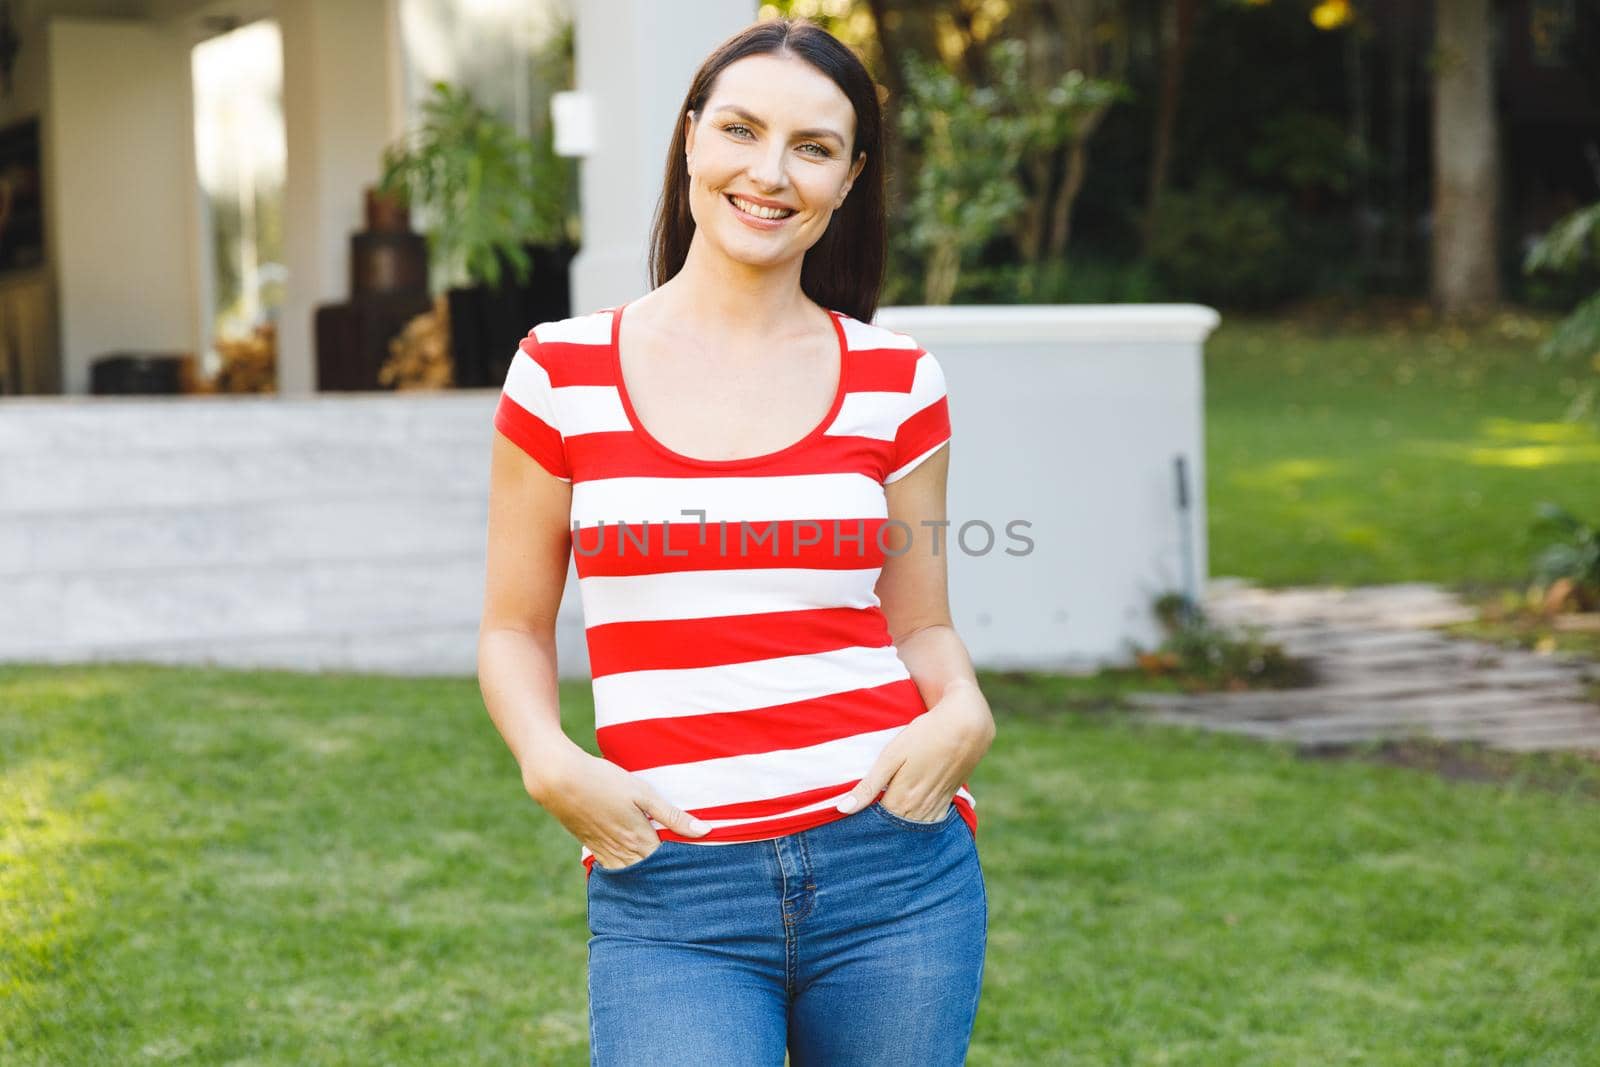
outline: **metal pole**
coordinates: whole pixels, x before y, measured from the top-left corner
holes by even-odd
[[[1200,603],[1195,572],[1192,521],[1192,511],[1186,458],[1181,454],[1174,457],[1174,468],[1185,601],[1185,617],[1188,622],[1194,622],[1199,614]]]

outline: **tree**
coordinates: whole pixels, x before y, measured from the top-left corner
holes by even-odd
[[[1036,149],[1024,158],[1025,208],[1018,230],[1019,244],[1025,262],[1061,258],[1070,240],[1072,210],[1086,177],[1090,141],[1114,103],[1129,96],[1126,84],[1130,52],[1128,5],[1124,0],[1035,0],[1013,5],[1018,37],[1027,43],[1028,75],[1036,92],[1053,96],[1053,125],[1042,130]]]
[[[1171,151],[1185,65],[1193,42],[1199,0],[1163,0],[1160,11],[1160,85],[1156,123],[1152,137],[1152,149],[1143,222],[1141,226],[1143,251],[1149,255],[1155,221],[1170,169]]]
[[[1497,264],[1498,136],[1491,51],[1490,0],[1434,0],[1435,41],[1431,61],[1433,80],[1433,211],[1431,293],[1434,306],[1442,314],[1454,316],[1497,304],[1501,298]]]

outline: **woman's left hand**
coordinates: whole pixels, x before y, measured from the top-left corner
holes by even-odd
[[[884,809],[913,821],[935,821],[943,817],[961,784],[987,752],[996,733],[992,713],[977,684],[964,678],[947,685],[940,699],[924,713],[915,718],[883,749],[875,763],[852,791],[836,805],[849,813],[870,804],[881,790]]]

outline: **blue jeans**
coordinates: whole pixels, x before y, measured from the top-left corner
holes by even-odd
[[[974,838],[953,803],[938,822],[918,822],[893,814],[877,803],[817,827],[766,840],[710,846],[664,839],[646,858],[612,870],[594,863],[587,885],[591,1065],[783,1067],[786,1050],[792,1067],[935,1067],[964,1064],[979,998],[987,939],[988,898]]]

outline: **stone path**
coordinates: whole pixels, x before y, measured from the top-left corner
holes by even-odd
[[[1314,746],[1422,736],[1445,740],[1476,740],[1494,748],[1517,751],[1600,748],[1600,705],[1585,690],[1600,677],[1600,664],[1567,655],[1505,649],[1483,642],[1447,636],[1428,628],[1474,618],[1472,609],[1444,590],[1423,583],[1342,589],[1310,588],[1264,590],[1234,579],[1218,579],[1208,586],[1206,611],[1217,623],[1258,625],[1290,654],[1310,658],[1319,682],[1305,689],[1191,695],[1147,693],[1129,698],[1137,713],[1147,718]]]

